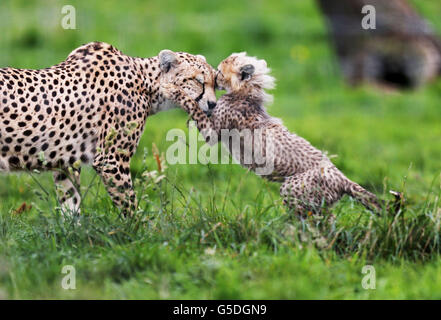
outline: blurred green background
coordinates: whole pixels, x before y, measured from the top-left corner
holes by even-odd
[[[153,57],[163,49],[203,54],[214,67],[232,52],[246,51],[251,55],[266,59],[277,81],[274,104],[267,109],[271,115],[281,118],[289,129],[306,138],[315,146],[338,156],[332,160],[347,176],[380,195],[386,187],[405,191],[412,211],[417,213],[439,189],[441,166],[441,80],[415,92],[387,93],[368,87],[350,88],[343,83],[321,14],[312,0],[194,1],[163,0],[159,1],[50,1],[2,0],[0,4],[0,67],[45,68],[64,60],[74,48],[91,41],[109,42],[129,56]],[[341,258],[332,255],[324,260],[312,247],[300,249],[290,241],[277,250],[256,240],[259,236],[248,231],[248,225],[238,225],[246,235],[238,243],[255,243],[247,250],[237,249],[226,240],[222,249],[216,239],[212,244],[221,256],[215,265],[199,266],[208,249],[196,239],[183,241],[185,231],[192,235],[195,218],[205,221],[201,213],[232,221],[245,212],[263,228],[278,216],[286,215],[278,196],[278,185],[266,182],[235,165],[175,165],[168,169],[168,177],[199,200],[192,215],[185,211],[186,204],[181,202],[174,207],[163,203],[162,192],[149,190],[150,200],[158,215],[166,213],[183,223],[167,231],[166,222],[162,225],[163,237],[116,243],[110,240],[104,245],[93,246],[87,239],[88,226],[74,232],[84,232],[84,248],[76,245],[71,233],[60,233],[50,221],[55,204],[40,198],[35,194],[40,187],[29,174],[0,175],[0,297],[19,298],[31,297],[134,298],[391,298],[441,297],[440,282],[433,283],[431,278],[441,271],[439,259],[425,265],[391,262],[383,257],[377,263],[381,280],[378,290],[370,292],[360,289],[359,256]],[[177,108],[149,118],[138,152],[132,163],[133,175],[141,173],[143,150],[155,143],[163,153],[172,142],[165,141],[167,130],[186,127],[186,114]],[[87,290],[78,290],[72,293],[59,289],[60,265],[65,262],[83,266]],[[101,216],[110,211],[116,217],[102,186],[93,186],[97,196],[85,200],[86,214]],[[441,4],[435,1],[413,0],[413,4],[432,24],[437,34],[441,34]],[[63,5],[73,5],[76,10],[76,30],[64,30],[61,26]],[[24,202],[33,204],[33,209],[24,217],[16,218],[10,213]],[[362,210],[347,199],[339,208],[349,216]],[[45,188],[51,189],[51,175],[47,173],[35,176]],[[181,241],[172,254],[161,247],[162,242]],[[84,186],[94,177],[90,168],[82,174]],[[146,162],[150,169],[156,169],[151,152]],[[216,209],[216,201],[228,198],[222,210]],[[201,228],[206,234],[217,224],[208,223]],[[253,251],[262,253],[263,261],[254,257]],[[275,204],[268,212],[261,209]],[[71,240],[58,242],[61,236]],[[130,253],[137,256],[133,259],[125,255]]]

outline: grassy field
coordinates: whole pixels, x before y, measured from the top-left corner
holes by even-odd
[[[156,184],[142,173],[158,169],[152,151],[153,142],[163,153],[171,143],[165,140],[168,129],[179,128],[186,130],[186,113],[173,109],[148,119],[145,132],[131,167],[141,205],[135,220],[121,220],[93,169],[88,168],[82,172],[83,214],[80,222],[61,219],[50,173],[25,173],[0,176],[0,299],[49,298],[222,299],[397,299],[441,298],[441,240],[439,236],[441,221],[440,189],[441,157],[441,81],[415,92],[385,94],[369,87],[353,89],[343,83],[326,35],[325,25],[312,0],[254,1],[223,0],[222,4],[212,1],[75,1],[77,30],[63,30],[60,25],[62,6],[69,2],[43,0],[39,2],[2,0],[0,4],[0,67],[43,68],[60,62],[75,48],[90,41],[108,41],[128,55],[152,57],[164,48],[203,54],[214,67],[232,52],[244,51],[267,60],[277,80],[274,105],[267,109],[272,115],[282,118],[286,126],[320,148],[338,156],[332,160],[349,177],[385,199],[390,199],[387,189],[404,191],[409,203],[399,216],[375,217],[347,197],[331,210],[337,218],[313,217],[303,221],[289,215],[279,200],[277,184],[267,182],[235,165],[170,165],[164,173],[166,178]],[[413,1],[441,34],[441,5],[434,1]],[[376,290],[364,290],[361,284],[364,265],[374,265],[376,272]],[[64,265],[73,265],[76,271],[76,290],[64,290],[61,286]],[[33,207],[18,214],[17,209],[24,203]]]

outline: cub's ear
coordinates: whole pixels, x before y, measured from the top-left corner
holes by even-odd
[[[162,71],[166,73],[173,67],[178,64],[178,58],[174,52],[170,50],[162,50],[159,54],[159,58],[160,68]]]
[[[255,68],[252,64],[249,64],[242,66],[240,69],[241,80],[243,81],[245,80],[249,80],[254,73],[255,72]]]

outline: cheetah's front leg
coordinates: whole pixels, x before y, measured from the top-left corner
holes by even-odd
[[[117,162],[113,160],[102,160],[98,157],[94,162],[93,166],[102,179],[107,191],[111,197],[114,204],[121,209],[124,216],[132,215],[135,209],[137,208],[136,197],[133,187],[132,180],[130,174],[130,167],[129,162]]]
[[[80,185],[80,175],[81,169],[75,169],[71,172],[65,169],[53,173],[54,181],[57,188],[61,194],[59,199],[63,212],[72,215],[80,213],[80,200],[81,200],[79,191]]]

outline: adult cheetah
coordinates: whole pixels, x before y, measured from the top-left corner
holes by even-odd
[[[265,61],[250,57],[243,53],[232,55],[219,64],[216,79],[216,86],[228,92],[219,99],[210,117],[205,114],[189,96],[173,83],[163,83],[160,88],[164,95],[185,109],[197,123],[197,127],[204,135],[208,142],[217,142],[219,137],[225,134],[225,129],[242,131],[244,130],[261,131],[260,141],[256,141],[260,135],[254,135],[253,141],[246,143],[242,136],[240,140],[240,154],[236,159],[244,166],[256,172],[262,169],[262,163],[257,163],[253,157],[249,163],[244,161],[246,154],[253,154],[257,152],[268,159],[272,158],[273,164],[272,171],[260,175],[270,180],[283,182],[280,191],[286,205],[297,214],[302,215],[308,212],[318,212],[323,204],[331,205],[347,194],[361,202],[368,209],[377,213],[382,209],[382,204],[375,195],[349,179],[340,171],[334,165],[324,153],[314,147],[306,140],[289,131],[279,120],[272,117],[266,112],[264,105],[273,98],[264,91],[274,87],[274,78],[269,75],[269,70]],[[231,140],[221,140],[227,143],[233,155]],[[212,140],[213,134],[216,138]],[[271,148],[267,149],[269,143]]]
[[[130,160],[135,151],[148,116],[175,106],[172,102],[166,99],[159,91],[160,80],[173,81],[177,86],[198,103],[199,108],[206,109],[216,104],[215,88],[215,70],[206,62],[204,57],[181,52],[177,53],[167,50],[161,51],[158,56],[147,58],[129,57],[107,43],[94,42],[82,46],[75,50],[61,63],[49,68],[38,70],[0,68],[0,171],[7,171],[28,169],[54,170],[54,178],[57,185],[61,186],[64,194],[60,201],[67,212],[78,212],[80,203],[79,187],[79,176],[81,164],[91,164],[101,177],[114,203],[126,213],[136,207],[136,199],[129,170]]]

